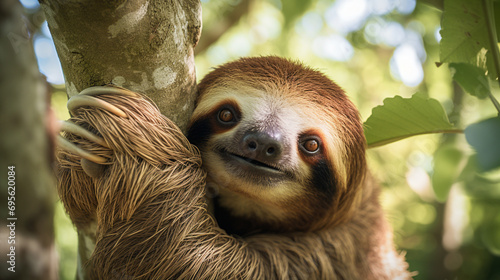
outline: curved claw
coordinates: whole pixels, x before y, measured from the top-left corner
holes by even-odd
[[[132,91],[128,90],[124,88],[112,86],[93,86],[95,87],[90,87],[83,90],[77,95],[72,97],[68,100],[67,106],[69,111],[72,112],[78,108],[84,106],[92,106],[101,108],[106,110],[116,115],[125,118],[129,117],[121,109],[102,100],[94,97],[100,95],[122,95],[136,97],[140,95]]]
[[[116,115],[124,118],[128,118],[125,112],[113,105],[100,99],[91,96],[85,95],[77,95],[70,98],[67,103],[67,107],[69,111],[73,113],[73,111],[80,107],[85,106],[91,106],[101,108],[110,112]]]
[[[122,118],[128,118],[127,114],[117,107],[101,99],[94,97],[100,95],[122,95],[134,97],[140,96],[137,93],[123,88],[107,86],[95,86],[83,90],[77,95],[70,98],[67,103],[68,110],[72,113],[78,108],[85,106],[97,107],[108,111]],[[75,154],[81,157],[81,165],[85,172],[90,176],[96,178],[102,175],[104,169],[103,164],[107,163],[107,159],[103,157],[95,155],[83,149],[72,143],[58,134],[57,140],[58,144],[62,149]],[[59,121],[61,130],[74,134],[103,146],[109,148],[108,144],[103,139],[92,133],[73,123],[65,121]]]
[[[90,161],[99,164],[103,164],[107,162],[106,158],[95,155],[91,153],[80,148],[63,137],[59,135],[57,137],[58,145],[63,149],[78,155],[79,156]]]
[[[94,142],[98,144],[107,148],[109,148],[109,147],[105,141],[101,138],[85,129],[71,122],[65,121],[59,121],[60,126],[60,130],[63,131],[69,132],[73,134],[75,134],[81,137]]]
[[[104,86],[93,86],[95,87],[90,87],[83,90],[78,94],[80,95],[84,95],[93,96],[105,94],[110,95],[123,95],[135,97],[139,95],[138,94],[132,91],[122,88],[118,87]]]

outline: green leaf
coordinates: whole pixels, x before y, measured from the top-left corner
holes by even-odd
[[[442,38],[440,45],[440,59],[442,63],[451,62],[460,62],[469,63],[477,66],[484,65],[484,61],[486,53],[481,49],[490,49],[489,44],[485,17],[483,13],[481,1],[461,0],[445,0],[441,32]]]
[[[467,163],[467,158],[460,149],[458,149],[455,145],[449,144],[439,148],[434,155],[434,169],[432,179],[432,185],[437,199],[441,202],[445,202],[452,185],[456,182]]]
[[[406,138],[411,136],[423,134],[445,132],[458,132],[449,121],[447,116],[441,104],[435,99],[428,98],[422,94],[416,93],[410,98],[403,98],[399,95],[392,98],[386,98],[383,105],[373,108],[372,114],[366,121],[364,125],[367,142],[370,148],[383,145]]]
[[[477,153],[478,164],[485,171],[493,169],[500,166],[500,117],[494,117],[468,126],[465,130],[465,135],[469,144],[473,146]]]
[[[453,79],[468,93],[481,99],[487,98],[490,91],[488,80],[485,74],[484,70],[470,64],[466,63],[451,63],[449,66],[452,71]]]

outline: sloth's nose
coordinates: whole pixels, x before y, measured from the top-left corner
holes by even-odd
[[[245,155],[247,157],[260,161],[272,163],[278,161],[280,158],[283,150],[283,146],[281,142],[281,137],[278,135],[272,135],[266,132],[261,132],[249,131],[243,136],[241,145],[242,151]]]

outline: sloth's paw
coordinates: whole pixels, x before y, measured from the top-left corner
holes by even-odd
[[[101,99],[94,97],[100,95],[114,95],[137,96],[137,94],[131,91],[122,88],[106,86],[97,86],[85,89],[77,95],[72,97],[68,100],[67,107],[72,115],[79,107],[97,107],[107,111],[117,116],[124,118],[128,118],[127,114],[117,107]],[[80,163],[85,172],[91,177],[96,178],[101,176],[104,169],[104,165],[109,159],[95,154],[82,148],[58,134],[58,146],[62,149],[70,153],[75,154],[81,157]],[[80,126],[70,121],[60,121],[60,130],[73,134],[109,149],[109,145],[102,138]]]

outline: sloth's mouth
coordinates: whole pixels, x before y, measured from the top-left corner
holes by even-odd
[[[283,175],[285,172],[279,168],[261,161],[259,161],[253,158],[247,157],[222,149],[223,150],[219,150],[219,154],[223,160],[227,163],[232,170],[238,174],[245,172],[264,175],[263,172],[269,176],[278,175]]]
[[[242,156],[237,154],[231,153],[228,152],[229,155],[240,159],[254,165],[259,167],[271,169],[277,171],[281,171],[281,170],[275,167],[262,162],[258,161],[254,159]]]
[[[286,169],[285,166],[278,166],[263,162],[254,158],[244,156],[238,153],[235,153],[224,148],[220,148],[213,151],[223,162],[223,167],[226,172],[235,179],[240,179],[249,183],[266,187],[271,187],[276,186],[286,181],[294,181],[296,180],[294,172]]]

